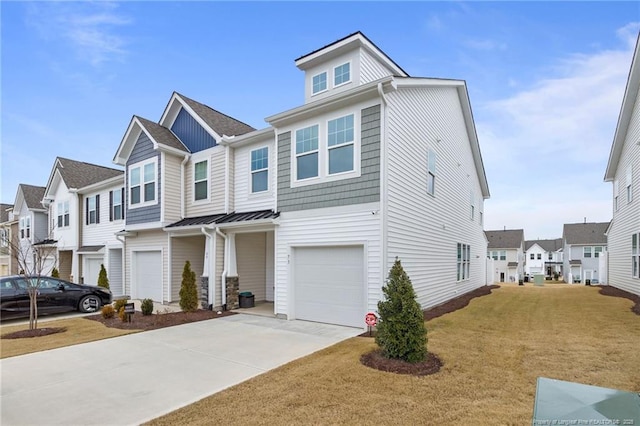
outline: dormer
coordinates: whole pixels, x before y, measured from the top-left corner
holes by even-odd
[[[409,75],[362,33],[357,32],[301,57],[295,60],[295,64],[300,70],[305,71],[305,103],[309,103],[358,86],[389,76],[409,77]]]

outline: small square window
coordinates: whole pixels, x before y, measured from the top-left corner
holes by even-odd
[[[350,63],[346,63],[334,68],[334,86],[337,86],[346,83],[350,81]]]

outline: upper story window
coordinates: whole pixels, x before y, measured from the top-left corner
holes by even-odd
[[[263,192],[268,190],[268,172],[269,158],[268,147],[265,147],[257,149],[251,151],[251,192],[254,193]]]
[[[619,207],[619,199],[618,195],[619,189],[619,184],[618,180],[615,180],[613,184],[614,197],[613,200],[613,207],[614,211],[618,211]]]
[[[436,167],[436,160],[437,162],[436,154],[433,150],[429,149],[427,156],[427,193],[432,194],[430,195],[435,195],[435,189]]]
[[[109,195],[110,197],[110,221],[122,220],[124,217],[123,201],[124,197],[124,188],[118,190],[110,191]]]
[[[335,174],[354,170],[354,114],[335,119],[328,122],[328,137],[327,144],[329,157],[328,164],[328,174]]]
[[[208,189],[208,160],[204,160],[194,164],[194,201],[207,200],[209,192]]]
[[[506,260],[506,252],[507,251],[503,250],[499,252],[499,260]]]
[[[327,72],[323,72],[312,77],[312,94],[316,94],[324,91],[327,90]]]
[[[594,248],[594,256],[595,258],[599,258],[600,257],[600,253],[602,253],[603,249],[603,247],[601,246],[597,246],[595,247]]]
[[[69,205],[69,201],[62,202],[57,202],[57,227],[60,228],[68,227],[70,224]]]
[[[586,258],[591,258],[592,256],[592,247],[589,246],[585,246],[583,249],[583,257]]]
[[[548,255],[548,260],[553,260],[553,253],[549,252]]]
[[[85,222],[87,225],[92,224],[99,224],[99,208],[100,200],[99,195],[95,195],[87,198],[86,200],[86,204],[85,208],[86,212],[86,217]]]
[[[135,164],[129,167],[129,173],[130,207],[141,207],[147,205],[156,204],[157,168],[155,159],[142,163]]]
[[[632,260],[632,276],[635,278],[640,278],[640,233],[633,233],[632,236],[631,248]]]
[[[470,191],[470,219],[473,221],[475,217],[475,197],[473,191]]]
[[[633,199],[632,180],[632,167],[633,166],[629,165],[626,170],[626,183],[627,203],[631,203]]]
[[[319,160],[318,135],[319,125],[315,125],[306,128],[297,130],[296,133],[296,147],[295,151],[296,157],[296,179],[299,180],[317,177],[319,168],[318,165]]]
[[[537,260],[541,260],[542,259],[542,255],[541,253],[537,253]]]
[[[0,229],[0,246],[4,247],[8,247],[10,238],[9,236],[10,234],[10,230],[5,228],[1,228],[3,229]]]
[[[530,254],[530,259],[533,260],[535,259],[535,254],[533,253]]]
[[[19,227],[20,237],[23,238],[30,238],[31,219],[30,216],[28,216],[20,218],[19,223]]]
[[[338,86],[347,83],[351,80],[350,75],[350,63],[346,63],[341,65],[334,68],[334,86]]]

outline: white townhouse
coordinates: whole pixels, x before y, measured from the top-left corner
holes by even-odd
[[[61,278],[74,282],[96,285],[100,264],[104,264],[110,278],[114,278],[114,284],[118,283],[118,270],[111,269],[108,262],[108,252],[106,246],[112,247],[122,245],[114,238],[118,222],[110,219],[110,190],[117,189],[121,194],[123,186],[123,171],[115,169],[79,161],[58,157],[54,162],[42,200],[47,210],[49,219],[49,244],[54,245],[57,251],[57,266]]]
[[[524,231],[521,229],[507,230],[506,228],[502,230],[490,230],[485,232],[488,243],[487,257],[493,260],[492,264],[495,271],[492,273],[493,277],[493,282],[516,282],[524,278]]]
[[[606,254],[607,250],[607,237],[606,232],[610,222],[594,223],[586,222],[581,223],[563,224],[563,265],[564,281],[568,283],[579,283],[586,284],[588,279],[590,283],[607,284]]]
[[[542,274],[548,276],[552,276],[557,273],[562,277],[563,253],[563,247],[562,238],[556,239],[532,240],[525,241],[525,253],[524,257],[525,263],[525,274],[529,275]]]
[[[16,263],[11,261],[11,242],[14,234],[12,231],[12,226],[15,222],[13,219],[13,205],[1,203],[0,206],[0,277],[11,275],[11,266]]]
[[[640,86],[640,35],[636,45],[625,92],[606,170],[604,181],[613,183],[613,218],[606,233],[608,245],[608,283],[613,286],[640,295],[640,193],[638,189],[640,185],[640,98],[638,94]]]
[[[200,279],[203,306],[237,308],[238,292],[251,291],[257,302],[273,303],[274,316],[362,327],[365,313],[376,310],[387,274],[397,256],[410,276],[423,309],[434,306],[485,284],[487,243],[482,229],[484,203],[489,193],[465,81],[411,77],[359,31],[294,61],[305,74],[304,105],[265,118],[271,127],[258,130],[180,94],[174,92],[158,124],[134,115],[113,160],[125,168],[125,227],[118,235],[124,239],[125,291],[138,298],[148,297],[161,302],[178,301],[182,269],[187,259]]]

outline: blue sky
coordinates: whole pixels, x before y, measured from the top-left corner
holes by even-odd
[[[267,127],[264,118],[302,104],[304,98],[303,73],[294,66],[295,59],[359,29],[412,76],[464,79],[467,83],[491,195],[485,203],[485,229],[523,228],[527,239],[561,237],[563,223],[611,220],[611,184],[602,182],[640,24],[640,2],[218,2],[140,2],[1,2],[1,202],[13,203],[18,183],[45,186],[56,155],[109,166],[133,114],[158,121],[174,90],[258,128]]]

